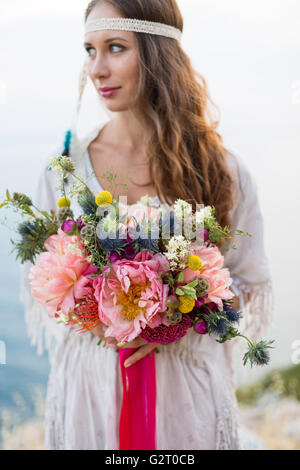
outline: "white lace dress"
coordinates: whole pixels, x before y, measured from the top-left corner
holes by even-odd
[[[48,347],[51,366],[47,395],[45,421],[46,438],[45,449],[76,450],[118,450],[119,441],[118,428],[122,399],[122,384],[118,356],[115,350],[97,346],[98,339],[90,333],[80,335],[48,318],[46,311],[31,296],[28,279],[29,262],[23,268],[23,281],[22,298],[24,303],[29,336],[40,352]],[[217,343],[214,337],[197,335],[191,329],[187,336],[177,343],[160,347],[156,357],[157,389],[157,449],[164,450],[240,449],[237,403],[235,395],[234,354],[243,354],[238,349],[242,341],[237,339],[223,344]],[[234,293],[239,296],[244,317],[239,328],[254,338],[259,338],[269,326],[272,312],[272,282],[264,247],[264,235],[263,222],[258,200],[256,184],[241,158],[228,152],[229,161],[240,188],[240,197],[232,212],[232,229],[238,228],[250,232],[252,237],[237,237],[238,249],[224,252],[225,264],[231,271]],[[46,169],[48,159],[37,189],[37,205],[46,210],[55,209],[59,195],[56,190],[57,183],[52,172]],[[99,126],[85,139],[80,141],[73,136],[70,154],[84,177],[92,170],[87,150],[90,142],[94,140],[100,130]],[[102,189],[94,176],[88,183],[96,195]],[[60,148],[54,151],[51,156],[62,153]],[[72,205],[73,211],[80,213],[80,208]]]

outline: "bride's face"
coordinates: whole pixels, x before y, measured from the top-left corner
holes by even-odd
[[[89,75],[97,91],[102,98],[106,107],[113,112],[118,112],[126,110],[131,107],[136,96],[139,76],[138,47],[135,34],[129,31],[122,31],[105,30],[87,33],[85,37],[85,42],[84,46],[88,54],[88,65]],[[115,8],[104,2],[100,2],[92,11],[88,17],[88,21],[103,18],[112,18],[121,16]],[[118,88],[117,90],[110,92],[103,91],[102,88]]]

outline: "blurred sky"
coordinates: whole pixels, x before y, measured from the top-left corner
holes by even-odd
[[[261,206],[265,221],[265,243],[273,275],[276,305],[274,325],[269,336],[276,339],[276,350],[272,352],[273,366],[291,364],[292,343],[300,337],[300,315],[297,297],[299,289],[299,224],[300,116],[300,0],[225,0],[178,0],[185,20],[183,46],[190,56],[194,66],[206,79],[212,99],[220,109],[220,131],[227,146],[241,155],[257,181]],[[6,188],[32,193],[37,176],[49,151],[61,143],[65,132],[70,126],[77,98],[78,78],[85,55],[83,47],[83,14],[88,2],[84,0],[45,1],[35,0],[0,0],[0,153],[1,163],[0,182],[1,198]],[[87,91],[86,100],[92,111],[83,115],[84,123],[93,126],[97,112],[93,91]],[[0,265],[8,266],[13,261],[5,256]],[[247,378],[255,377],[259,372],[247,371]]]

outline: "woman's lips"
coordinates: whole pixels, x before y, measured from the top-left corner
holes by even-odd
[[[99,88],[99,90],[102,96],[106,98],[108,98],[114,95],[121,87],[117,88]]]

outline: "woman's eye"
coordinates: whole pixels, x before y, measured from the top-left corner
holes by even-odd
[[[125,49],[125,47],[121,45],[117,44],[113,44],[109,46],[111,51],[113,52],[119,52]],[[95,48],[89,47],[87,48],[86,49],[87,53],[89,57],[90,57],[94,56],[96,51]],[[113,51],[112,47],[113,48],[117,48],[117,50],[115,51]]]
[[[125,49],[124,46],[117,44],[114,44],[110,45],[110,48],[114,48],[114,47],[118,48],[122,50]]]
[[[86,48],[86,50],[89,56],[91,57],[93,54],[90,53],[90,51],[95,51],[95,49],[93,48]]]

